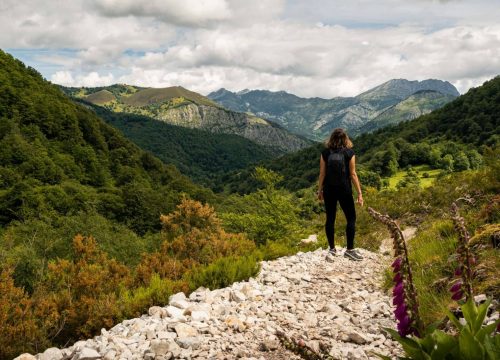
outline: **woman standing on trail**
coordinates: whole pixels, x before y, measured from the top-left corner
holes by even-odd
[[[325,202],[326,217],[325,230],[329,245],[329,251],[326,258],[327,261],[333,261],[336,254],[334,239],[334,228],[338,201],[343,211],[347,221],[346,229],[347,249],[344,253],[344,257],[356,261],[360,261],[364,258],[354,249],[354,242],[356,215],[351,183],[352,182],[356,188],[357,196],[356,202],[362,206],[364,202],[362,196],[360,183],[355,168],[355,155],[352,149],[353,145],[346,132],[342,128],[337,128],[332,133],[326,144],[326,149],[321,153],[320,160],[320,171],[318,193],[318,199]]]

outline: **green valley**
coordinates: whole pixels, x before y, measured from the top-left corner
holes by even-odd
[[[382,183],[379,177],[390,177],[400,170],[412,166],[427,165],[435,169],[441,169],[444,173],[478,168],[482,162],[481,153],[488,147],[496,148],[499,139],[500,87],[500,78],[496,77],[447,104],[442,108],[413,120],[386,127],[370,133],[359,135],[353,140],[362,183],[381,188]],[[320,151],[324,145],[319,144],[279,158],[266,161],[263,165],[283,175],[283,179],[280,185],[292,190],[308,187],[316,183]],[[248,169],[227,175],[223,178],[227,191],[236,191],[242,193],[253,191],[257,185],[249,176],[252,170]]]
[[[40,352],[51,346],[63,346],[95,335],[127,318],[138,317],[154,305],[164,306],[172,294],[180,291],[190,293],[201,286],[215,289],[257,275],[260,262],[325,246],[323,207],[314,194],[318,173],[318,159],[322,143],[273,159],[270,150],[241,137],[173,126],[139,114],[111,110],[82,100],[76,103],[35,71],[1,51],[0,64],[0,358],[9,359],[23,352]],[[459,208],[472,235],[478,271],[473,287],[492,297],[499,297],[498,251],[492,244],[499,219],[499,168],[498,155],[500,78],[495,78],[429,114],[354,138],[366,204],[397,219],[401,226],[419,226],[417,236],[408,242],[425,325],[442,319],[448,307],[454,306],[445,284],[457,265],[450,257],[459,237],[447,215],[450,204],[458,198],[473,199]],[[388,233],[381,224],[374,222],[364,208],[357,207],[356,246],[376,251]],[[92,102],[105,105],[118,96],[133,97],[141,88],[119,85],[93,91]],[[337,245],[345,245],[344,218],[340,215],[336,228]],[[302,245],[299,239],[319,233],[317,244]],[[194,183],[177,169],[196,180],[223,192],[217,193]]]
[[[277,156],[273,148],[259,145],[241,136],[228,134],[216,134],[201,130],[172,125],[141,115],[111,111],[99,106],[93,106],[88,104],[97,114],[109,124],[118,129],[129,139],[142,148],[151,152],[165,163],[175,165],[180,172],[188,176],[195,181],[211,188],[215,191],[222,191],[222,185],[217,180],[226,173],[236,170],[245,168],[260,161],[271,159]]]

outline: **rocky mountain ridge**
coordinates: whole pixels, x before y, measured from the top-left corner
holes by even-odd
[[[330,99],[314,98],[301,98],[283,91],[275,92],[264,90],[245,90],[236,93],[223,89],[210,93],[209,98],[225,107],[236,111],[252,113],[256,115],[276,122],[293,132],[317,140],[322,140],[336,127],[343,127],[354,133],[360,133],[374,130],[387,125],[385,121],[377,121],[377,117],[409,97],[421,91],[434,91],[440,100],[421,101],[410,109],[403,106],[394,108],[391,112],[395,113],[389,123],[412,119],[416,113],[425,113],[438,108],[460,95],[455,87],[448,82],[434,79],[419,81],[410,81],[403,79],[394,79],[387,82],[354,97],[338,97]],[[363,128],[368,122],[372,122],[370,126]]]
[[[311,144],[307,139],[293,134],[277,124],[263,119],[254,115],[228,110],[211,100],[201,95],[178,86],[165,88],[141,88],[133,86],[117,84],[108,87],[94,88],[62,88],[67,94],[78,99],[82,99],[112,111],[144,115],[169,124],[208,131],[221,134],[233,134],[242,136],[258,144],[275,149],[280,154],[301,149]]]
[[[352,359],[375,359],[372,351],[392,356],[401,352],[399,345],[384,334],[382,327],[394,327],[390,298],[380,287],[383,270],[388,266],[389,259],[383,255],[360,249],[365,258],[363,262],[353,262],[341,256],[336,257],[333,263],[325,261],[326,250],[316,250],[261,263],[261,270],[256,278],[234,284],[226,288],[215,290],[200,288],[187,297],[182,293],[171,296],[168,306],[150,308],[149,313],[138,318],[127,320],[109,330],[102,330],[101,335],[85,341],[80,341],[66,349],[51,348],[36,356],[38,360],[60,360],[65,359],[80,360],[103,359],[170,359],[174,358],[195,359],[300,359],[296,355],[284,349],[280,344],[277,334],[281,332],[315,349],[326,348],[333,358]],[[23,354],[17,360],[33,359],[33,355]]]
[[[387,108],[373,119],[370,120],[355,131],[356,134],[371,132],[379,128],[418,118],[419,116],[427,114],[438,108],[442,107],[454,99],[454,95],[444,95],[439,92],[431,90],[420,90],[404,99],[396,104]]]

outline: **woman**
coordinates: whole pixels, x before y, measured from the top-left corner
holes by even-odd
[[[363,206],[363,200],[360,183],[355,168],[355,155],[352,149],[353,145],[346,132],[342,128],[337,128],[332,133],[326,144],[326,149],[321,153],[320,160],[320,171],[318,193],[318,199],[325,202],[326,216],[325,230],[329,245],[329,251],[327,257],[327,261],[333,261],[336,254],[334,239],[334,229],[337,207],[337,202],[339,202],[347,221],[346,231],[347,245],[347,249],[344,253],[344,256],[351,260],[360,261],[364,258],[354,249],[354,240],[356,215],[351,183],[353,183],[357,192],[357,203]]]

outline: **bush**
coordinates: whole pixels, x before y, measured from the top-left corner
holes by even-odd
[[[186,281],[175,281],[161,277],[157,274],[153,274],[148,285],[139,287],[134,289],[122,289],[119,296],[118,302],[122,318],[129,318],[138,317],[150,307],[156,305],[163,306],[168,303],[169,296],[179,292],[186,292],[190,289]]]
[[[244,233],[258,245],[292,236],[298,232],[300,221],[299,216],[300,210],[297,205],[297,201],[287,190],[279,190],[275,188],[276,183],[280,180],[280,177],[272,171],[261,168],[257,168],[254,177],[265,184],[265,188],[244,196],[232,195],[229,201],[232,202],[231,207],[228,212],[224,213],[222,217],[225,226],[233,232],[240,233]]]
[[[232,283],[248,279],[258,273],[259,267],[255,256],[237,257],[232,256],[230,257],[225,257],[217,260],[213,263],[204,267],[199,267],[190,271],[187,277],[190,289],[194,290],[201,286],[213,289],[221,288],[231,285]]]

